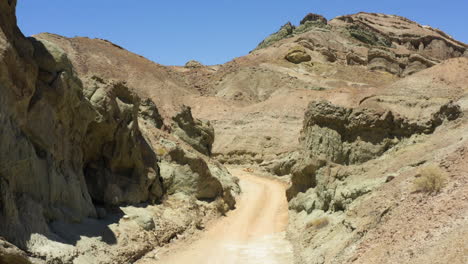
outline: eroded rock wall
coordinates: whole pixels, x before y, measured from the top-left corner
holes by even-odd
[[[180,192],[179,186],[163,185],[160,174],[163,158],[151,143],[161,136],[170,137],[154,102],[149,99],[141,100],[125,82],[105,79],[95,75],[78,76],[66,53],[60,46],[41,37],[25,38],[16,26],[15,9],[16,1],[1,1],[0,6],[2,13],[0,17],[0,184],[0,236],[22,249],[47,260],[73,258],[73,247],[69,244],[77,241],[71,235],[56,232],[66,225],[101,226],[100,233],[108,229],[95,218],[104,218],[107,212],[102,208],[116,208],[123,205],[160,202],[168,189]],[[194,199],[213,201],[219,199],[223,200],[229,210],[236,204],[233,195],[238,187],[227,170],[220,165],[203,158],[201,154],[174,138],[174,149],[169,152],[171,162],[169,168],[184,167],[183,175],[191,179],[186,183],[194,183],[194,191],[186,194]],[[189,110],[174,118],[183,134],[181,138],[186,140],[195,148],[207,155],[211,153],[214,131],[209,125],[193,118]],[[11,258],[0,251],[0,258]],[[145,131],[140,127],[140,123],[145,123]],[[70,234],[80,232],[70,228]],[[52,251],[47,247],[59,247]],[[160,131],[153,135],[152,131]]]

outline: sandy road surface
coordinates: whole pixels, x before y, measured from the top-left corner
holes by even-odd
[[[288,219],[288,211],[285,193],[285,184],[269,179],[253,175],[238,169],[234,169],[230,172],[239,177],[242,190],[236,209],[228,213],[227,217],[222,218],[207,230],[198,241],[189,245],[182,245],[159,259],[156,263],[161,264],[238,264],[288,264],[293,262],[291,245],[284,237]]]

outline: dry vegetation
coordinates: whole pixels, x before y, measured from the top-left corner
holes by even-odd
[[[421,168],[418,174],[419,177],[415,178],[414,184],[416,191],[420,191],[430,193],[435,193],[440,192],[442,188],[446,185],[447,181],[447,176],[446,172],[436,165],[432,164]]]
[[[329,224],[329,220],[327,216],[323,217],[316,218],[308,222],[306,226],[307,228],[311,228],[320,229],[328,225]]]

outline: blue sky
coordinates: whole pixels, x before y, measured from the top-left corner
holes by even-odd
[[[461,41],[468,43],[468,0],[452,0],[448,1],[432,0],[330,0],[326,1],[300,0],[279,1],[273,0],[174,0],[170,1],[156,0],[49,0],[45,1],[31,0],[19,0],[17,12],[19,26],[27,36],[43,32],[51,32],[69,37],[82,36],[107,39],[131,51],[144,56],[156,62],[167,65],[182,65],[190,59],[196,59],[205,64],[220,64],[248,53],[263,39],[289,20],[296,25],[309,12],[321,14],[330,19],[337,16],[362,11],[395,14],[407,17],[419,23],[439,28]]]

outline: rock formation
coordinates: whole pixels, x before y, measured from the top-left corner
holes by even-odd
[[[159,65],[106,40],[81,37],[69,38],[47,33],[26,38],[16,26],[15,0],[0,2],[0,188],[0,262],[35,263],[89,263],[96,259],[104,263],[134,263],[154,249],[188,233],[203,229],[208,220],[235,207],[239,184],[222,163],[262,168],[290,183],[287,193],[290,211],[289,237],[293,243],[298,263],[388,263],[461,262],[459,248],[466,245],[466,165],[468,99],[467,95],[468,47],[439,30],[393,15],[362,13],[338,17],[329,21],[320,15],[309,14],[296,26],[289,22],[264,40],[249,54],[221,65],[206,66],[192,60],[182,67]],[[436,195],[414,191],[411,184],[423,166],[435,166],[448,175],[448,183]]]
[[[190,107],[183,106],[181,112],[174,116],[173,119],[175,126],[172,133],[187,143],[200,152],[208,156],[210,156],[212,152],[212,145],[214,141],[215,133],[214,129],[208,121],[203,121],[193,118]]]
[[[16,1],[3,1],[0,5],[2,12],[1,21],[0,49],[2,65],[0,72],[1,105],[0,110],[0,161],[0,235],[20,248],[48,260],[54,259],[54,254],[68,254],[65,249],[54,252],[43,251],[48,239],[64,242],[68,239],[58,233],[51,223],[82,223],[98,217],[105,217],[105,208],[133,204],[161,202],[169,187],[167,183],[163,185],[160,174],[160,160],[140,128],[140,122],[145,122],[156,131],[163,128],[163,120],[154,102],[148,98],[143,100],[123,81],[108,79],[99,75],[85,76],[79,75],[64,49],[52,42],[40,37],[25,38],[16,26],[15,9]],[[204,200],[225,199],[230,208],[234,208],[235,201],[233,197],[236,185],[227,171],[219,165],[211,165],[212,161],[204,161],[196,151],[186,157],[183,147],[176,147],[176,152],[168,152],[172,159],[182,165],[190,164],[184,172],[196,182],[196,192],[186,194]],[[214,133],[208,125],[192,118],[189,110],[173,118],[178,126],[175,133],[206,154],[210,154]],[[0,254],[0,259],[9,263],[28,263],[25,255],[5,242]],[[183,144],[175,140],[174,145]],[[178,187],[170,186],[172,191]],[[187,150],[192,148],[184,145]]]
[[[307,54],[304,48],[300,46],[296,46],[296,47],[291,48],[286,55],[285,58],[286,59],[291,62],[297,64],[302,62],[306,62],[311,60],[311,56]]]

